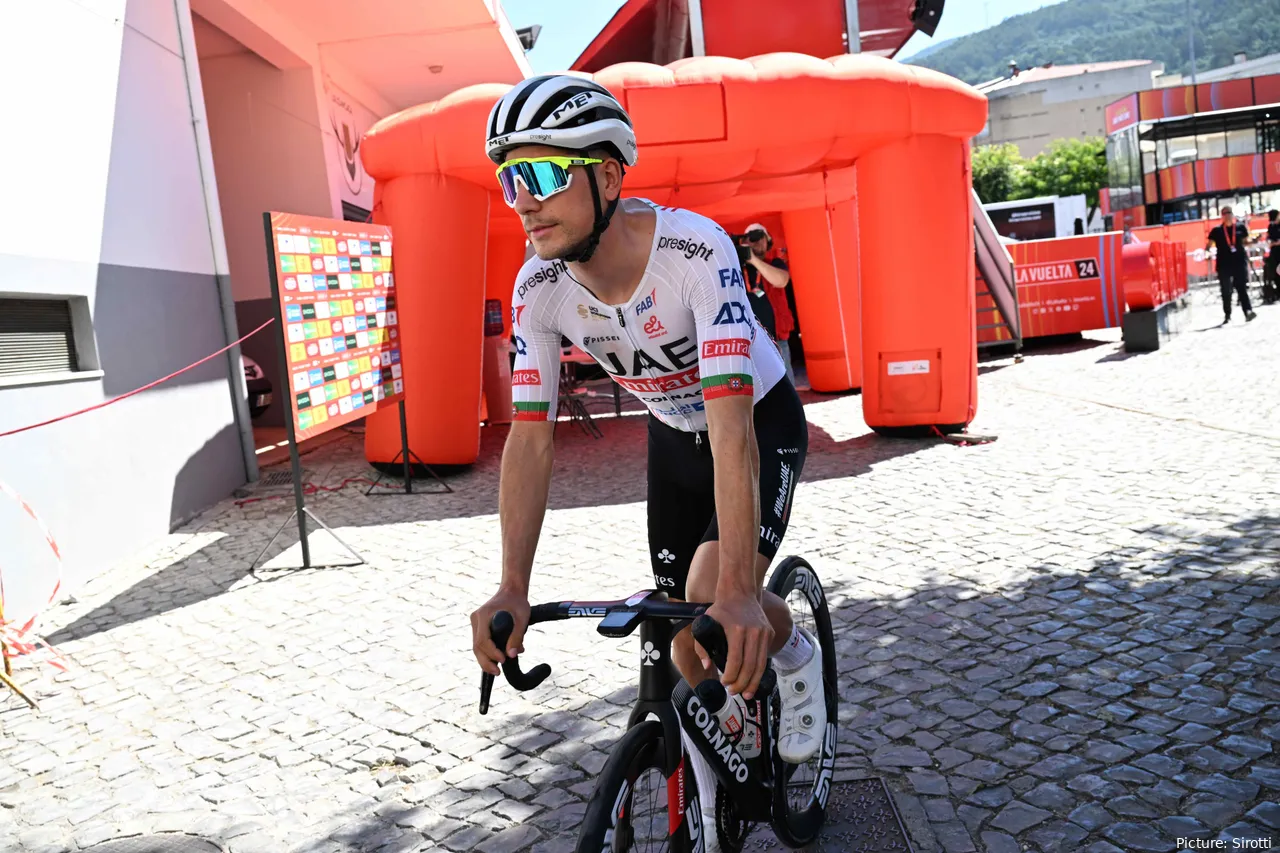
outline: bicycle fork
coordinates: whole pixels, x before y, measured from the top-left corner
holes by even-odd
[[[663,771],[667,785],[669,822],[668,835],[672,842],[672,850],[703,853],[705,846],[700,797],[711,796],[714,803],[714,791],[689,795],[686,774],[693,777],[693,766],[685,764],[680,722],[672,701],[673,691],[685,685],[669,656],[674,632],[672,624],[665,620],[644,621],[640,626],[641,660],[638,699],[630,714],[628,728],[634,727],[653,714],[662,725],[664,744]]]

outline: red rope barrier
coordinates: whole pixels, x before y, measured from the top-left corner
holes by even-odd
[[[199,366],[222,354],[275,322],[274,317],[234,342],[190,365],[134,390],[95,405],[48,420],[0,433],[1,438],[45,426],[105,407],[150,389]]]

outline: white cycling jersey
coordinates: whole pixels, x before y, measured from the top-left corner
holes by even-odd
[[[513,417],[517,420],[551,421],[556,416],[562,335],[592,356],[619,384],[640,399],[659,420],[681,431],[697,432],[706,430],[705,400],[728,395],[752,395],[757,403],[784,375],[784,366],[777,348],[752,313],[735,247],[724,230],[711,220],[690,211],[664,207],[642,199],[656,211],[654,236],[644,276],[629,302],[615,306],[602,302],[572,278],[564,261],[544,261],[534,256],[521,269],[513,292],[512,315],[516,360],[513,375]]]

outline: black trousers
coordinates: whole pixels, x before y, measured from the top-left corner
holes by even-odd
[[[1277,301],[1280,297],[1280,249],[1272,249],[1266,259],[1264,265],[1264,302],[1269,303]]]
[[[1232,289],[1238,295],[1239,303],[1243,311],[1247,314],[1253,312],[1248,292],[1248,267],[1242,264],[1233,264],[1218,269],[1218,273],[1225,317],[1229,319],[1232,312]]]

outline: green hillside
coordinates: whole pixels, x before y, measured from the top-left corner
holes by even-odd
[[[1188,0],[1071,0],[1008,19],[994,27],[956,40],[922,57],[914,57],[908,62],[941,71],[973,84],[1007,75],[1011,59],[1024,69],[1051,62],[1058,65],[1130,59],[1149,59],[1163,62],[1167,73],[1189,73]],[[1196,10],[1195,51],[1198,71],[1230,64],[1236,52],[1245,52],[1250,58],[1280,52],[1280,0],[1193,0]]]

